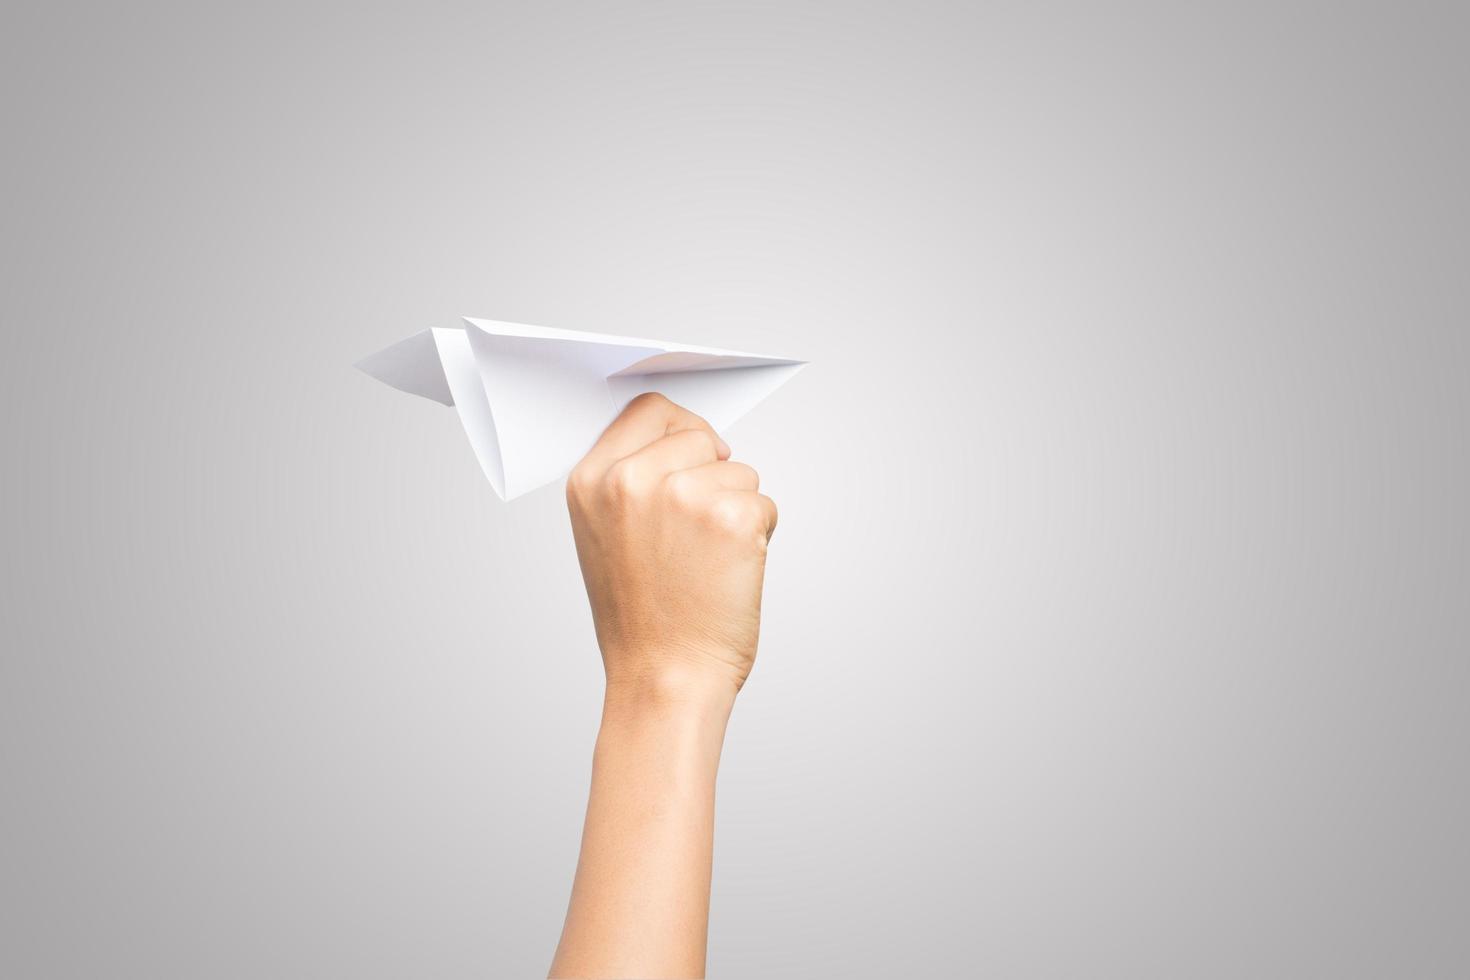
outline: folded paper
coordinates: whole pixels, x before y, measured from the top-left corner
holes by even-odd
[[[657,391],[703,417],[721,432],[805,366],[806,362],[696,346],[471,318],[465,317],[463,327],[429,329],[361,360],[358,368],[395,388],[455,407],[481,467],[499,496],[506,501],[566,475],[628,402],[643,392]]]

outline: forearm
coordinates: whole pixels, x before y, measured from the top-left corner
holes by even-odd
[[[609,687],[593,762],[593,777],[579,861],[563,935],[550,971],[552,977],[703,977],[712,855],[716,772],[735,689],[726,683],[667,677]]]

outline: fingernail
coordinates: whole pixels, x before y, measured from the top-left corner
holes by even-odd
[[[731,448],[722,437],[717,436],[717,439],[721,448],[723,455],[727,457],[731,454]]]

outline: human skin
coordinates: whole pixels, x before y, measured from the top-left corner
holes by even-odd
[[[730,709],[755,660],[767,544],[777,522],[774,503],[758,492],[759,478],[750,466],[729,460],[730,449],[702,419],[659,395],[649,393],[632,401],[572,473],[567,484],[568,507],[606,673],[606,690],[580,855],[565,925],[549,976],[679,978],[704,976],[716,775]]]

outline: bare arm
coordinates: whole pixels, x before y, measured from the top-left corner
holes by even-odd
[[[758,478],[750,467],[728,460],[729,449],[702,420],[659,396],[642,396],[615,421],[568,481],[569,506],[608,681],[580,857],[564,930],[551,970],[551,977],[703,977],[713,836],[715,778],[729,712],[754,660],[766,547],[775,525],[775,505],[757,492]]]

